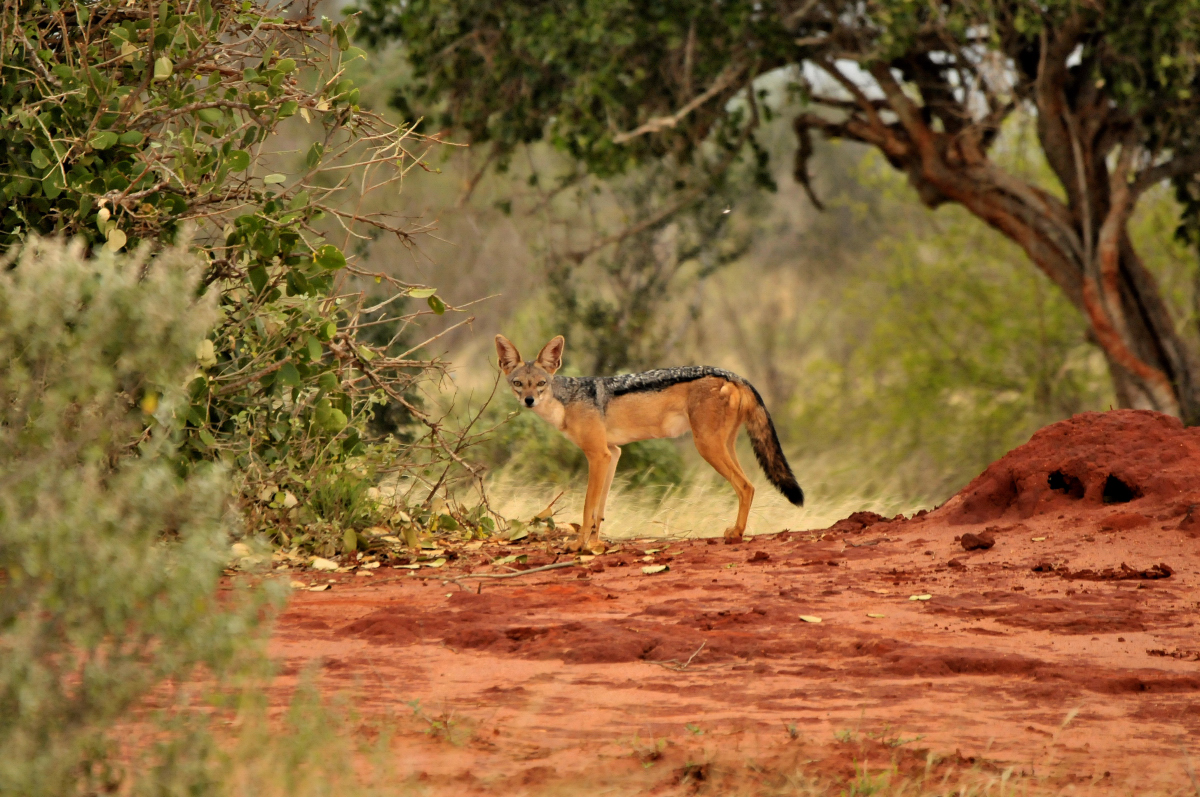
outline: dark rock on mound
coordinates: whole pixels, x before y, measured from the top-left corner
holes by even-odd
[[[985,531],[977,535],[972,533],[966,533],[960,538],[960,543],[964,550],[968,551],[977,550],[987,550],[991,548],[995,545],[995,539],[989,532]]]
[[[1097,509],[1107,504],[1130,504],[1130,510],[1168,512],[1159,518],[1188,515],[1191,507],[1200,503],[1200,428],[1185,428],[1177,418],[1143,409],[1083,413],[1041,429],[1026,443],[999,459],[938,511],[952,524],[976,524],[1010,516],[1022,518],[1074,510],[1086,506]]]
[[[888,522],[890,519],[871,511],[859,511],[853,513],[847,518],[838,521],[827,530],[834,533],[858,533],[873,525]]]

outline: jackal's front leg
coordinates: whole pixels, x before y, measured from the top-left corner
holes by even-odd
[[[599,537],[600,528],[606,516],[606,507],[607,501],[615,475],[616,470],[621,453],[621,448],[614,445],[607,445],[611,457],[607,466],[604,480],[595,510],[595,520],[590,537],[584,544],[585,549],[598,553],[604,550],[604,546]]]
[[[568,550],[573,551],[588,550],[599,545],[598,534],[599,518],[604,494],[604,488],[611,465],[612,456],[606,443],[601,446],[584,448],[589,466],[587,491],[585,497],[583,518],[578,538],[575,543],[568,546]],[[596,535],[596,546],[589,545],[592,534]]]

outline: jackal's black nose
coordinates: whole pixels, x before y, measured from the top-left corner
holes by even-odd
[[[534,397],[530,396],[531,397],[525,397],[524,401],[527,407],[533,407],[535,401]]]

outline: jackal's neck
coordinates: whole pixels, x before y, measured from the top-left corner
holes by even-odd
[[[537,415],[560,431],[564,430],[566,425],[565,416],[565,407],[562,401],[555,395],[541,401],[531,410]]]

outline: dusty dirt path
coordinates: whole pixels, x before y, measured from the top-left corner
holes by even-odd
[[[1161,419],[1146,413],[1106,413],[1073,430],[1048,427],[936,512],[906,521],[859,515],[823,531],[784,532],[726,546],[715,540],[634,544],[581,565],[510,580],[444,582],[384,566],[369,575],[336,574],[330,591],[298,591],[279,621],[270,652],[284,665],[276,698],[281,702],[304,667],[317,666],[324,689],[351,691],[365,716],[398,716],[436,731],[406,746],[395,762],[400,772],[451,793],[496,792],[575,782],[669,792],[696,787],[741,767],[764,782],[800,771],[834,780],[852,778],[861,760],[919,770],[932,752],[947,767],[996,773],[1009,767],[1055,786],[1081,782],[1126,791],[1190,789],[1188,765],[1200,757],[1200,536],[1190,509],[1200,502],[1200,437],[1172,426],[1152,447],[1133,450],[1126,437],[1146,440]],[[526,552],[528,568],[571,558],[537,546],[488,546],[450,561],[436,576],[499,572],[488,559]],[[1103,486],[1114,473],[1136,495],[1105,504]],[[996,542],[989,550],[965,551],[959,537],[986,531]],[[643,574],[650,564],[668,564],[666,572]],[[1049,487],[1056,469],[1066,483]],[[1117,466],[1095,452],[1107,448]],[[1181,480],[1161,486],[1177,470]]]

